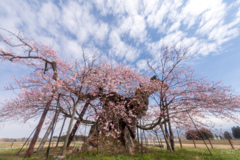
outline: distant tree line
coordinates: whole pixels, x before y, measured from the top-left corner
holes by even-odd
[[[24,142],[28,139],[24,137],[25,138],[0,138],[0,142],[11,142],[15,140],[15,142]],[[41,138],[40,138],[36,141],[40,142],[41,140]]]
[[[232,133],[235,138],[240,138],[240,127],[238,126],[234,127],[232,127]]]
[[[194,139],[195,140],[201,140],[202,138],[204,139],[208,139],[213,138],[213,135],[210,130],[205,128],[201,128],[200,130],[199,128],[199,132],[196,130],[190,130],[187,132],[186,133],[186,139],[190,140]]]
[[[88,136],[80,135],[75,135],[74,137],[76,141],[84,141],[87,137]],[[64,135],[60,137],[60,141],[65,141],[66,137],[66,135]],[[53,138],[59,138],[57,136],[53,136]]]
[[[213,138],[213,135],[210,130],[206,129],[207,128],[203,128],[199,130],[199,132],[196,130],[190,130],[186,132],[186,139],[190,140],[194,139],[195,140],[201,140],[201,135],[202,135],[204,139],[211,138]],[[215,134],[215,137],[218,139],[227,139],[240,138],[240,127],[238,126],[234,127],[232,127],[232,135],[230,132],[226,131],[225,131],[223,135],[224,136],[220,135]]]

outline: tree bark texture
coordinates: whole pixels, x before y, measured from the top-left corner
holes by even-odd
[[[105,151],[109,150],[113,152],[114,150],[116,153],[121,152],[127,152],[132,155],[136,152],[138,152],[139,144],[135,139],[138,120],[140,117],[140,112],[143,117],[145,115],[148,108],[148,103],[149,103],[148,99],[149,95],[143,94],[137,89],[135,96],[131,98],[125,98],[116,93],[112,92],[111,94],[102,96],[101,100],[103,103],[103,108],[105,112],[101,113],[98,118],[99,138],[99,151]],[[85,142],[81,147],[80,151],[83,152],[89,150],[97,150],[97,133],[96,124],[94,124],[90,130],[89,136]],[[113,106],[117,106],[124,101],[124,109],[125,117],[118,116]],[[109,136],[110,134],[116,137]],[[109,105],[113,103],[115,105]],[[117,131],[120,134],[116,134]],[[107,132],[106,130],[107,127]]]
[[[210,144],[212,149],[213,149],[213,146],[210,139],[208,137],[208,140]]]
[[[37,140],[39,134],[41,130],[43,123],[45,119],[50,106],[54,96],[52,95],[48,101],[44,110],[41,117],[38,125],[34,135],[31,142],[29,147],[25,155],[25,158],[30,157],[33,152],[34,147]]]
[[[40,152],[44,146],[48,138],[50,133],[52,130],[53,124],[55,123],[54,120],[55,117],[54,117],[47,130],[39,146],[37,150],[37,152]],[[60,112],[55,113],[58,114],[56,116],[56,120],[57,120],[59,113]]]
[[[67,147],[65,148],[69,148],[70,145],[72,141],[79,126],[81,122],[80,120],[77,120],[71,132],[68,140]],[[89,105],[90,101],[89,99],[85,104],[83,109],[80,115],[79,114],[79,119],[82,119]]]
[[[234,150],[233,144],[232,143],[229,137],[228,140],[233,150]]]
[[[68,139],[70,135],[70,130],[71,132],[72,125],[75,115],[78,102],[76,103],[75,103],[72,115],[69,126],[67,131],[66,138],[63,145],[62,152],[63,157],[66,153],[66,148],[67,150],[66,146],[67,148]]]
[[[16,140],[17,139],[14,139],[11,144],[11,148],[13,148],[13,145]]]
[[[195,149],[196,147],[196,146],[194,138],[192,138]]]
[[[139,129],[137,127],[137,139],[139,143]]]
[[[179,137],[179,141],[181,149],[182,149],[182,143],[180,138]]]
[[[107,94],[103,93],[104,92],[99,93],[99,99],[101,103],[102,110],[97,119],[98,125],[98,130],[97,132],[96,122],[93,126],[92,124],[89,135],[87,139],[80,148],[76,149],[76,151],[82,151],[80,152],[88,151],[97,150],[97,145],[99,151],[119,153],[126,153],[132,155],[139,151],[139,143],[135,140],[136,136],[136,132],[138,121],[142,116],[145,116],[148,109],[149,99],[148,101],[149,96],[155,91],[146,91],[140,84],[140,88],[136,88],[135,95],[131,97],[126,97],[119,94],[115,92],[112,92]],[[156,76],[151,77],[151,83],[156,81]],[[99,135],[98,142],[97,141],[97,135]],[[146,148],[143,149],[146,151]],[[102,90],[101,88],[98,90]]]
[[[166,134],[166,132],[164,130],[162,125],[160,125],[160,127],[164,136],[165,141],[167,146],[167,149],[171,151],[172,153],[172,150],[167,137]]]
[[[63,130],[64,124],[65,126],[66,117],[64,117],[64,121],[61,128],[58,138],[56,145],[57,148],[61,137],[61,135]]]
[[[171,126],[170,121],[168,123],[169,127],[170,137],[170,142],[172,150],[174,151],[174,134],[173,134]]]
[[[167,112],[168,124],[170,135],[170,141],[172,150],[174,151],[174,134],[173,134],[171,125],[169,113],[168,106],[167,107]]]

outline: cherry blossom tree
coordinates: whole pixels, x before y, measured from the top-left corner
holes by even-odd
[[[210,82],[196,75],[185,63],[186,57],[188,53],[186,49],[164,48],[159,51],[159,59],[154,61],[147,60],[148,68],[147,72],[143,74],[138,71],[121,64],[114,64],[104,61],[100,61],[98,57],[87,58],[83,55],[83,61],[67,62],[61,59],[54,50],[50,47],[27,40],[20,34],[15,34],[8,32],[14,39],[10,39],[5,35],[0,35],[0,38],[9,48],[0,48],[0,56],[1,60],[24,64],[36,70],[33,73],[20,79],[15,79],[16,86],[21,89],[18,98],[8,101],[3,108],[1,114],[3,118],[10,117],[24,118],[26,120],[42,114],[36,131],[25,157],[31,156],[35,144],[45,119],[52,120],[57,100],[60,94],[58,112],[62,115],[71,118],[63,148],[62,155],[66,155],[66,150],[70,144],[80,124],[92,124],[88,138],[80,148],[76,148],[76,151],[89,151],[98,149],[102,151],[110,150],[117,153],[126,151],[130,154],[134,154],[139,151],[139,143],[135,140],[136,136],[136,129],[149,130],[160,128],[163,134],[169,149],[174,151],[174,146],[172,125],[176,125],[180,128],[184,128],[192,126],[186,112],[190,113],[198,125],[205,125],[201,120],[213,115],[219,117],[226,117],[232,119],[237,118],[231,113],[239,111],[239,96],[234,95],[231,88],[223,86],[218,82]],[[84,119],[85,112],[90,112],[91,116],[88,120]],[[138,123],[139,119],[144,119],[144,126]],[[75,118],[76,122],[72,130],[73,121]],[[15,87],[10,85],[9,90]]]
[[[152,96],[155,106],[159,109],[157,117],[163,117],[164,121],[163,125],[165,129],[166,137],[170,139],[172,150],[174,150],[174,144],[173,137],[174,137],[171,124],[183,128],[189,127],[189,129],[193,126],[188,116],[187,112],[189,112],[199,126],[203,127],[207,125],[203,120],[209,119],[209,117],[213,116],[226,119],[227,118],[233,120],[238,120],[238,117],[233,114],[234,113],[239,112],[239,95],[234,95],[233,90],[229,87],[224,86],[219,82],[211,82],[195,74],[193,70],[187,64],[188,52],[187,48],[181,49],[177,49],[174,47],[166,47],[161,49],[156,57],[159,57],[155,61],[147,60],[146,62],[148,65],[149,72],[157,76],[157,78],[160,82],[157,91]]]
[[[30,41],[29,42],[19,35],[9,32],[18,42],[7,40],[2,34],[1,38],[11,49],[16,47],[22,49],[22,52],[14,52],[10,49],[1,49],[0,55],[2,60],[9,60],[12,62],[25,64],[36,69],[36,70],[31,77],[25,77],[21,80],[16,80],[16,84],[21,88],[21,92],[19,96],[22,100],[16,99],[16,105],[11,107],[17,107],[19,102],[22,102],[22,110],[34,110],[38,109],[41,103],[47,105],[44,109],[38,126],[33,139],[25,156],[28,157],[32,154],[33,148],[46,116],[54,99],[59,94],[63,95],[73,101],[72,113],[68,114],[63,108],[60,108],[61,113],[67,116],[71,116],[71,122],[68,128],[70,129],[74,118],[83,121],[82,118],[75,118],[75,114],[77,110],[78,103],[90,100],[98,101],[101,104],[95,108],[96,112],[95,118],[98,118],[100,129],[102,133],[109,130],[114,131],[121,135],[121,141],[125,137],[126,141],[132,141],[135,137],[136,122],[140,111],[143,116],[147,110],[148,98],[150,94],[145,85],[150,79],[122,65],[114,65],[106,63],[102,63],[90,70],[86,70],[86,68],[73,67],[67,63],[59,59],[53,50],[41,44],[37,44]],[[31,99],[31,95],[36,97],[36,99]],[[117,115],[112,114],[113,110]],[[26,108],[27,104],[31,107]],[[69,137],[69,130],[68,131],[67,137]],[[64,145],[64,148],[67,143],[67,140]],[[139,89],[140,82],[142,85]],[[32,84],[29,86],[24,84]],[[122,132],[126,129],[125,133]],[[63,155],[65,150],[63,149]]]
[[[9,31],[4,30],[8,36],[2,35],[1,33],[0,38],[8,48],[0,48],[0,58],[5,61],[8,60],[11,62],[24,64],[30,67],[33,67],[36,71],[30,80],[25,76],[21,83],[16,80],[16,83],[20,85],[20,88],[22,92],[23,102],[24,102],[26,96],[30,97],[29,98],[33,96],[45,94],[44,100],[46,101],[44,109],[37,128],[34,135],[25,157],[31,156],[34,147],[46,116],[49,110],[51,103],[56,95],[58,88],[60,84],[58,84],[59,72],[64,72],[67,68],[67,63],[64,62],[57,56],[55,51],[50,47],[30,41],[24,38],[20,32],[18,35],[13,33]],[[34,83],[39,82],[37,85],[28,89],[26,89],[28,82]],[[41,89],[39,89],[39,83],[41,84]],[[14,51],[17,47],[18,51]],[[25,106],[25,103],[20,105]],[[42,96],[38,98],[43,98]],[[15,101],[17,103],[19,102]]]

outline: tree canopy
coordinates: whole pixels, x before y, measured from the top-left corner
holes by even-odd
[[[125,65],[113,63],[101,60],[98,56],[87,57],[89,56],[83,53],[83,59],[71,62],[61,58],[51,47],[25,39],[21,34],[17,34],[7,31],[7,33],[0,35],[1,41],[5,43],[5,47],[0,48],[0,57],[2,61],[24,64],[35,70],[29,75],[25,75],[20,79],[15,79],[15,84],[8,87],[9,90],[19,88],[20,92],[17,98],[12,100],[8,100],[1,108],[0,115],[1,121],[5,121],[10,118],[14,118],[27,120],[39,115],[41,115],[37,130],[28,151],[27,157],[31,155],[35,143],[44,121],[52,119],[56,107],[61,116],[69,117],[71,120],[64,145],[63,150],[69,145],[80,123],[88,124],[92,124],[88,139],[83,145],[80,151],[95,149],[95,141],[98,134],[103,135],[102,140],[111,138],[126,147],[130,154],[134,154],[138,146],[135,140],[137,127],[143,130],[151,130],[159,126],[164,134],[166,142],[169,136],[170,138],[171,146],[174,151],[172,124],[183,129],[191,128],[192,124],[186,113],[188,111],[199,126],[208,126],[201,119],[209,118],[207,116],[215,116],[219,118],[226,118],[238,120],[232,113],[239,112],[239,96],[234,94],[231,88],[224,86],[219,82],[211,82],[196,75],[192,69],[185,63],[188,56],[188,52],[187,48],[179,49],[172,47],[166,47],[159,51],[159,59],[155,60],[146,60],[147,65],[146,72],[142,73]],[[144,126],[138,123],[138,119],[144,119]],[[71,133],[72,124],[74,119],[77,120]],[[211,134],[206,134],[207,138]]]

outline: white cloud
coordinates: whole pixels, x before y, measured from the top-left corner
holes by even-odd
[[[19,18],[17,11],[15,9],[18,5],[12,1],[7,1],[7,3],[0,3],[0,7],[1,9],[0,14],[0,18],[1,22],[5,22],[0,24],[2,28],[15,29],[15,27],[21,24],[21,18]],[[13,9],[14,7],[14,11]]]
[[[119,30],[117,30],[121,33],[128,33],[130,31],[133,24],[133,20],[132,17],[122,17],[122,18],[121,22],[119,26]]]
[[[104,23],[103,24],[102,22],[98,24],[95,30],[97,31],[94,33],[94,35],[95,39],[98,44],[104,44],[108,34],[109,30],[108,24]]]
[[[109,39],[109,44],[112,46],[110,50],[110,54],[115,56],[119,59],[125,58],[125,60],[129,62],[129,61],[131,62],[135,61],[136,57],[137,59],[139,55],[137,49],[134,48],[127,44],[122,41],[118,33],[114,31],[113,30],[110,34]]]
[[[105,15],[104,16],[108,14],[112,14],[116,16],[119,15],[124,14],[125,10],[125,2],[120,0],[110,1],[112,0],[97,0],[92,3],[95,4],[97,9],[99,10],[101,15]]]
[[[154,11],[149,14],[147,18],[148,25],[153,28],[159,28],[163,22],[163,20],[167,15],[167,14],[169,11],[170,5],[171,7],[171,3],[170,1],[168,2],[164,1],[164,3],[163,1],[159,9],[154,12]]]
[[[226,14],[226,12],[225,10],[227,9],[225,5],[226,4],[221,3],[221,1],[213,1],[216,3],[209,3],[209,5],[208,9],[201,17],[200,27],[197,31],[198,33],[203,34],[207,34],[213,29],[219,25],[223,25],[224,18]]]
[[[133,25],[131,27],[130,33],[130,37],[137,38],[139,38],[139,41],[142,42],[145,40],[146,35],[145,26],[145,22],[143,17],[138,15],[135,15],[133,18]]]
[[[37,25],[35,22],[37,18],[35,13],[34,10],[33,6],[32,6],[25,1],[22,1],[21,4],[17,3],[15,2],[17,1],[10,0],[5,2],[1,1],[0,4],[1,11],[0,14],[0,21],[5,23],[1,23],[1,27],[6,29],[13,30],[18,27],[20,27],[26,32],[31,33],[29,32],[34,31],[36,32]]]
[[[151,57],[155,58],[161,47],[165,45],[175,45],[177,48],[190,46],[189,51],[192,53],[197,53],[204,56],[208,55],[213,52],[218,52],[226,42],[231,42],[235,37],[239,36],[240,14],[240,1],[238,0],[231,4],[227,3],[227,0],[132,0],[118,0],[114,1],[108,0],[97,0],[93,2],[85,1],[70,0],[66,2],[48,1],[40,1],[9,0],[5,1],[0,1],[0,20],[1,22],[0,27],[11,30],[15,30],[15,27],[22,29],[25,34],[28,37],[54,47],[62,58],[73,60],[76,58],[82,58],[82,45],[84,44],[85,51],[91,55],[97,52],[102,53],[104,58],[110,58],[113,62],[120,61],[124,62],[130,66],[134,63],[139,69],[144,69],[146,65],[141,54],[149,52]]]
[[[82,49],[81,44],[78,43],[78,42],[71,40],[67,39],[65,44],[66,46],[65,45],[66,49],[65,52],[67,55],[65,56],[70,57],[71,57],[72,60],[76,59],[77,57],[77,59],[81,57],[82,57]]]
[[[48,32],[50,30],[51,33],[56,34],[57,32],[55,31],[59,28],[58,27],[57,25],[61,15],[59,10],[58,7],[57,7],[51,2],[46,2],[48,3],[44,3],[40,9],[40,11],[38,13],[38,18],[39,24],[40,24],[42,28],[47,28]]]
[[[176,22],[172,25],[168,31],[169,32],[175,31],[178,30],[181,24],[182,23],[178,21]]]
[[[78,18],[79,20],[82,14],[82,9],[77,2],[73,2],[71,1],[66,5],[64,4],[62,8],[62,22],[63,26],[67,28],[68,30],[69,31],[74,34],[78,31],[79,23]]]
[[[214,40],[220,45],[225,42],[236,37],[239,33],[237,29],[236,28],[232,28],[234,29],[228,27],[228,25],[224,25],[226,26],[222,26],[214,29],[209,33],[209,38],[210,40]]]
[[[159,6],[159,2],[160,4],[159,0],[150,0],[152,1],[147,0],[143,0],[144,8],[144,14],[147,16],[151,14],[156,12]]]
[[[161,46],[165,44],[184,46],[194,43],[207,45],[215,47],[206,47],[212,49],[197,49],[204,50],[204,55],[212,51],[216,51],[224,43],[229,41],[239,35],[239,25],[240,21],[239,0],[232,5],[227,4],[226,1],[218,0],[211,1],[207,0],[190,0],[186,1],[180,0],[171,0],[159,1],[155,0],[147,1],[146,0],[122,1],[97,0],[93,2],[84,1],[80,2],[72,0],[67,2],[62,2],[57,5],[51,1],[45,2],[40,2],[14,1],[10,0],[6,2],[0,2],[0,6],[4,9],[0,11],[0,20],[6,22],[1,24],[1,27],[10,29],[21,26],[28,36],[54,46],[59,51],[65,50],[66,39],[71,44],[73,40],[75,44],[80,45],[87,43],[94,47],[95,45],[102,46],[109,45],[109,53],[125,60],[134,62],[135,57],[140,56],[139,45],[149,48],[149,44],[157,50]],[[228,14],[232,7],[238,8],[238,11],[232,20],[226,21]],[[149,33],[149,29],[156,29],[159,31],[154,35],[160,39],[152,39]],[[117,40],[113,39],[114,31],[118,36]],[[111,21],[108,21],[107,16],[111,16]],[[67,53],[76,55],[75,51]],[[129,43],[129,40],[133,40],[133,43]],[[98,10],[94,10],[94,5]],[[127,46],[127,50],[122,48]],[[117,41],[118,43],[111,41]]]
[[[140,59],[142,60],[139,60],[136,64],[137,68],[139,68],[141,70],[147,70],[148,68],[146,61],[147,60]]]
[[[137,15],[135,15],[131,17],[122,17],[122,21],[123,21],[117,30],[118,33],[122,35],[129,34],[129,36],[135,40],[136,41],[142,42],[146,40],[146,35],[147,31],[146,30],[145,31],[146,27],[145,21],[143,16]]]
[[[139,8],[140,4],[140,1],[138,0],[134,0],[128,1],[130,0],[125,0],[125,9],[127,13],[131,16],[137,15],[139,11],[138,11],[140,7]]]
[[[187,39],[184,40],[185,43],[182,43],[182,41],[185,36],[185,34],[184,33],[180,31],[175,31],[177,32],[173,32],[167,35],[158,41],[156,42],[152,42],[147,44],[148,48],[148,50],[151,54],[153,57],[153,59],[156,54],[157,56],[162,47],[168,46],[170,47],[177,46],[181,47],[185,46],[187,41],[186,41]],[[195,39],[188,39],[190,40],[189,42]],[[188,47],[187,45],[186,47]]]
[[[91,13],[92,11],[92,6],[88,3],[79,4],[79,3],[70,1],[67,6],[63,5],[62,7],[63,13],[62,12],[63,17],[62,21],[64,25],[68,30],[70,32],[74,35],[77,36],[77,41],[81,43],[81,44],[86,43],[93,40],[99,45],[103,44],[107,36],[109,28],[107,23],[103,22],[99,20]]]
[[[221,9],[224,9],[224,4],[220,1],[222,0],[216,0],[212,1],[206,0],[189,0],[187,4],[182,10],[181,15],[183,19],[184,17],[184,23],[189,25],[187,26],[190,27],[195,23],[198,18],[201,18],[201,14],[205,14],[203,17],[202,21],[208,21],[209,18],[216,15],[214,15],[217,11],[219,12],[218,15],[220,15],[225,11]]]
[[[207,55],[211,52],[216,52],[220,48],[222,44],[231,40],[239,35],[240,12],[238,0],[232,5],[228,5],[226,1],[218,0],[213,1],[205,0],[191,0],[187,1],[179,0],[157,1],[157,0],[148,1],[144,0],[126,1],[120,1],[98,0],[94,2],[87,2],[69,1],[65,3],[60,3],[57,5],[52,2],[35,2],[29,3],[22,1],[15,2],[10,0],[5,3],[0,3],[0,5],[3,9],[0,13],[0,20],[6,22],[0,25],[4,28],[12,28],[16,26],[22,26],[27,33],[28,37],[53,45],[55,49],[64,54],[75,57],[78,55],[79,46],[87,43],[95,49],[95,45],[104,46],[109,45],[109,53],[122,60],[134,62],[137,57],[141,56],[138,47],[146,47],[154,55],[164,45],[175,45],[179,47],[191,45],[191,51],[197,51],[203,55]],[[233,19],[229,21],[225,21],[232,6],[238,9],[238,11]],[[154,36],[159,36],[159,39],[152,39],[149,34],[148,27],[159,30]],[[105,16],[112,16],[112,20],[108,21]],[[93,5],[98,9],[95,12]],[[129,43],[130,39],[134,42]]]

